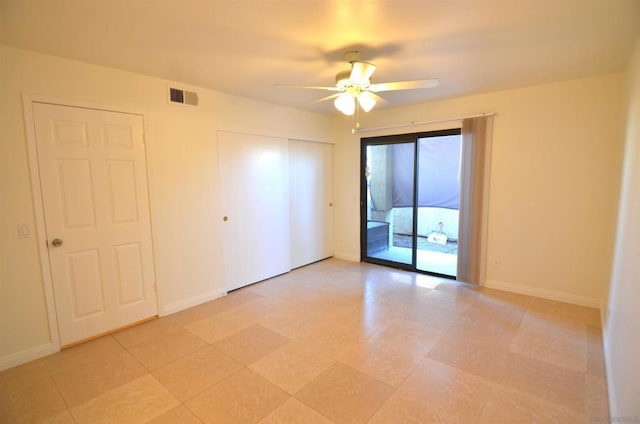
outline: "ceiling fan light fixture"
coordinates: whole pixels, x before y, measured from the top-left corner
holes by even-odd
[[[334,106],[343,114],[349,116],[354,115],[359,116],[360,111],[365,112],[371,111],[379,101],[385,101],[375,93],[389,91],[432,88],[438,86],[438,80],[434,79],[389,82],[372,84],[371,78],[376,70],[376,65],[369,62],[360,61],[360,51],[349,51],[344,54],[347,62],[351,65],[351,69],[338,72],[335,77],[335,86],[320,86],[276,84],[275,86],[322,90],[330,91],[336,93],[322,98],[311,103],[312,104],[334,99]]]
[[[370,63],[364,62],[352,62],[352,68],[349,79],[353,84],[361,86],[368,86],[370,83],[370,79],[376,69],[376,66]]]
[[[376,103],[376,99],[374,97],[371,93],[367,91],[363,91],[357,98],[358,102],[360,106],[364,112],[369,112],[374,107]]]
[[[341,112],[345,115],[349,116],[354,114],[356,105],[354,97],[347,93],[343,93],[337,97],[334,102],[334,106]]]

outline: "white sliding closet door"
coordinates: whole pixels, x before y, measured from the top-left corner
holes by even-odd
[[[291,269],[290,262],[289,191],[289,173],[288,140],[279,138],[220,131],[218,135],[218,144],[221,202],[221,212],[220,220],[222,229],[225,288],[228,291],[287,272]]]
[[[329,257],[333,255],[332,219],[332,144],[289,140],[291,243],[291,267],[296,268]]]

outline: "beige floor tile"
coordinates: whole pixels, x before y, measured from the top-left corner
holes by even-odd
[[[123,351],[113,355],[104,357],[99,361],[84,364],[64,371],[53,373],[52,377],[69,407],[73,407],[142,376],[148,373],[143,366],[127,352]]]
[[[174,397],[151,375],[147,375],[101,395],[71,409],[74,418],[77,424],[110,423],[126,424],[131,423],[145,423],[173,408],[179,404],[178,400]]]
[[[581,414],[584,412],[585,398],[585,374],[567,369],[562,367],[516,354],[509,354],[504,371],[497,380],[500,384],[565,407]]]
[[[296,398],[336,423],[366,423],[393,392],[393,387],[373,378],[350,367],[340,364],[334,364],[298,392]]]
[[[178,329],[178,327],[162,317],[133,327],[131,327],[112,334],[113,338],[126,348],[152,339],[162,337]]]
[[[585,415],[588,421],[593,422],[606,422],[609,416],[608,395],[606,383],[606,379],[603,377],[586,374],[585,406]]]
[[[219,302],[227,305],[231,307],[236,307],[248,302],[261,298],[262,296],[256,294],[256,293],[241,289],[230,292],[225,296],[219,299]]]
[[[403,382],[415,367],[423,359],[424,353],[424,349],[415,349],[411,345],[387,344],[371,339],[361,344],[336,357],[339,361],[392,386],[396,386]]]
[[[281,347],[291,340],[279,334],[259,325],[255,324],[233,335],[216,342],[214,346],[234,359],[247,366],[262,358]]]
[[[177,328],[165,334],[128,347],[127,350],[146,368],[151,371],[159,368],[206,346],[206,342],[185,329]]]
[[[488,305],[505,306],[510,306],[525,311],[533,298],[529,296],[516,293],[499,290],[479,286],[474,289],[478,294],[476,298],[477,301]]]
[[[502,344],[510,344],[518,329],[522,321],[525,314],[525,308],[518,305],[513,305],[509,303],[502,303],[491,298],[485,299],[478,298],[463,314],[463,318],[467,320],[464,327],[469,327],[468,323],[473,323],[474,329],[481,327],[485,329],[493,335],[500,335]]]
[[[358,299],[354,301],[352,306],[347,309],[342,313],[336,313],[335,317],[332,321],[335,325],[342,326],[349,326],[358,331],[364,333],[367,337],[371,337],[389,325],[389,323],[402,315],[409,308],[405,305],[394,303],[388,303],[380,301],[371,301]]]
[[[483,410],[480,418],[478,424],[548,423],[576,424],[580,424],[584,422],[583,415],[563,407],[532,396],[527,395],[516,390],[496,385]]]
[[[439,277],[422,274],[413,273],[409,272],[404,272],[411,277],[411,283],[416,286],[422,288],[427,288],[431,289],[436,288],[443,282],[452,281],[450,280]],[[386,267],[379,266],[379,272],[384,275],[389,271]]]
[[[465,314],[456,321],[457,322],[443,333],[445,337],[462,341],[466,340],[470,340],[489,343],[506,349],[510,347],[518,331],[519,326],[519,322],[509,322],[495,316],[488,316],[480,319],[471,317]]]
[[[558,322],[587,324],[591,325],[600,326],[601,322],[600,313],[598,309],[561,302],[538,298],[533,298],[528,309],[532,312],[549,318],[553,318]]]
[[[65,411],[50,417],[43,418],[36,420],[40,424],[75,424],[73,417],[69,411],[65,409]],[[13,423],[17,423],[17,421],[10,421]]]
[[[242,304],[262,297],[260,294],[246,290],[238,290],[228,294],[227,296],[223,296],[206,303],[181,311],[163,318],[173,324],[184,327],[201,320],[211,318],[216,315],[227,311]]]
[[[276,278],[256,283],[241,289],[238,291],[249,291],[255,294],[265,297],[286,297],[282,286],[278,280]]]
[[[509,352],[507,347],[498,342],[499,338],[493,337],[480,329],[476,332],[470,331],[470,327],[464,330],[454,331],[450,330],[445,332],[440,339],[426,356],[469,373],[495,381],[504,371]]]
[[[433,288],[438,291],[453,293],[468,297],[475,298],[479,296],[481,287],[477,285],[452,280],[448,279],[444,279],[440,278],[437,283]]]
[[[213,343],[247,328],[254,324],[252,321],[243,317],[239,317],[230,312],[226,312],[194,322],[184,327],[208,343]]]
[[[154,371],[153,374],[170,392],[180,400],[184,401],[196,395],[241,369],[242,365],[211,346],[203,348]]]
[[[99,361],[103,358],[124,352],[125,350],[113,337],[109,335],[78,345],[68,348],[42,359],[44,361],[51,372],[58,372],[63,371],[90,363]]]
[[[401,318],[417,322],[437,330],[445,330],[452,326],[460,316],[460,314],[454,311],[436,306],[421,304],[423,303],[417,303],[410,306],[401,316]]]
[[[320,328],[319,330],[311,332],[307,335],[297,338],[295,341],[310,350],[318,353],[332,359],[337,359],[341,355],[357,347],[366,341],[371,336],[366,332],[364,332],[359,329],[354,329],[353,325],[341,325],[335,324],[331,326]]]
[[[466,373],[457,369],[426,358],[412,373],[387,402],[383,405],[370,422],[378,424],[431,423],[475,423],[480,414],[493,386],[488,380]]]
[[[587,330],[587,373],[597,376],[605,377],[605,364],[602,337],[602,330],[599,326],[587,325],[586,332]]]
[[[402,305],[407,308],[418,303],[428,296],[432,289],[415,287],[403,284],[399,285],[385,286],[383,282],[366,293],[366,299],[377,302],[392,303]]]
[[[292,303],[298,305],[308,303],[320,298],[327,290],[321,289],[310,289],[306,287],[302,287],[304,288],[290,289],[283,293],[283,297]],[[319,280],[317,284],[322,284]]]
[[[227,313],[232,315],[237,318],[246,320],[251,322],[255,322],[259,321],[266,316],[275,312],[288,309],[297,306],[285,298],[267,297],[263,297],[245,303],[237,307],[230,309]]]
[[[592,422],[608,415],[600,318],[598,310],[525,296],[373,265],[329,259],[236,291],[205,304],[122,331],[0,373],[0,423],[33,423],[76,424],[86,422],[191,423],[310,423],[347,422],[398,423],[439,422],[443,423],[508,422]],[[69,410],[62,394],[72,403],[87,400]]]
[[[150,421],[148,424],[201,424],[202,422],[189,410],[183,405],[179,405]]]
[[[549,315],[542,315],[531,311],[527,311],[522,320],[521,325],[521,329],[548,333],[560,338],[565,338],[574,339],[579,342],[585,343],[587,334],[587,330],[588,324],[577,321],[565,321],[556,319],[557,317]]]
[[[283,335],[293,340],[294,339],[316,333],[328,325],[325,321],[324,317],[314,311],[307,305],[303,305],[293,308],[275,312],[259,320],[258,323],[264,327]]]
[[[334,335],[341,338],[344,335],[353,341],[362,342],[373,337],[385,329],[389,324],[396,319],[392,316],[386,318],[379,316],[373,317],[362,316],[358,314],[354,316],[338,318],[328,321],[329,325],[321,329],[321,333],[328,335]],[[343,349],[338,349],[332,355],[338,354]],[[348,343],[348,339],[344,339],[342,343]],[[311,333],[310,336],[313,336],[318,333]]]
[[[332,421],[331,421],[317,412],[293,398],[291,398],[258,423],[261,424],[332,424]]]
[[[584,328],[575,328],[570,330],[566,328],[559,328],[551,322],[527,314],[523,320],[510,348],[512,352],[547,362],[580,372],[585,372],[587,365],[587,338]]]
[[[64,415],[66,411],[66,405],[55,384],[50,376],[44,361],[37,361],[7,370],[0,373],[0,423],[31,423],[44,422],[48,419],[55,421],[56,417]]]
[[[318,355],[294,342],[290,342],[282,347],[249,366],[251,369],[274,384],[291,394],[294,394],[313,379],[330,367],[335,361],[323,356]]]
[[[379,308],[386,313],[387,317],[392,318],[398,318],[405,312],[406,312],[413,303],[414,302],[399,302],[389,301],[388,299],[382,298],[375,299],[375,297],[368,297],[364,300],[359,300],[359,302],[373,303],[374,305],[378,305]]]
[[[312,301],[299,305],[301,312],[311,320],[326,322],[335,322],[335,319],[341,319],[350,315],[354,315],[363,305],[366,302],[361,295],[354,295],[342,293],[330,292],[319,295]]]
[[[265,417],[277,408],[289,398],[288,394],[250,370],[244,369],[208,389],[185,403],[185,404],[199,419],[208,424],[226,423],[233,424],[255,423]]]
[[[379,343],[383,343],[401,347],[409,347],[415,351],[420,351],[423,355],[430,351],[433,346],[438,342],[444,331],[434,329],[430,327],[417,323],[418,322],[402,319],[397,319],[390,322],[389,325],[375,335],[372,339]]]
[[[420,303],[454,311],[454,312],[461,313],[465,312],[474,302],[477,294],[468,290],[452,290],[449,291],[436,289],[431,291],[425,297],[420,300]]]

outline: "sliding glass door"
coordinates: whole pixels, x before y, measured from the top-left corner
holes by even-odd
[[[406,269],[455,278],[457,267],[457,252],[460,188],[461,138],[459,129],[443,131],[369,138],[362,139],[361,214],[361,244],[362,260]]]
[[[415,261],[413,221],[414,183],[415,150],[414,143],[397,142],[380,144],[372,143],[367,145],[365,149],[366,153],[365,179],[366,185],[366,222],[364,251],[367,258],[375,259],[407,265],[413,267]],[[402,199],[411,206],[404,208],[404,213],[395,220],[398,209],[393,205],[398,202],[394,197],[394,186],[404,186],[408,188],[408,199]],[[400,174],[393,174],[397,167],[393,162],[400,159],[407,172]]]

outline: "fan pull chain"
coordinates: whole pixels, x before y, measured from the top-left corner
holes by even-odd
[[[355,112],[353,115],[353,120],[354,122],[352,126],[352,134],[354,134],[359,131],[360,127],[359,117],[360,113],[360,107],[359,102],[356,101],[356,107]]]

